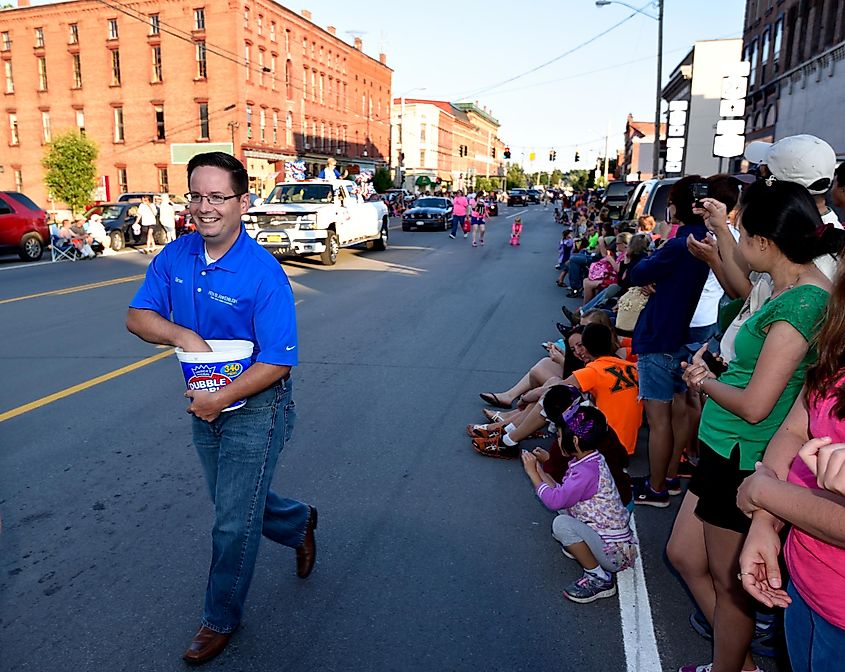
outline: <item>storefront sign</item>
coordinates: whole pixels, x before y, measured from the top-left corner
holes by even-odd
[[[720,113],[721,119],[717,122],[713,148],[713,155],[717,157],[730,158],[742,155],[745,147],[745,124],[744,120],[745,100],[748,88],[748,77],[750,70],[750,62],[742,61],[734,64],[729,70],[727,75],[722,79]]]
[[[689,102],[684,100],[669,101],[669,111],[667,132],[665,174],[683,174],[686,132],[686,126]]]

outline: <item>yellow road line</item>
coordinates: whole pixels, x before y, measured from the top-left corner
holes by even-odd
[[[143,274],[94,283],[44,292],[23,296],[0,300],[0,305],[25,300],[47,296],[68,294],[113,285],[141,280],[146,276]]]
[[[0,423],[41,407],[122,375],[133,371],[170,356],[176,351],[172,347],[165,351],[76,385],[10,410],[0,414]]]

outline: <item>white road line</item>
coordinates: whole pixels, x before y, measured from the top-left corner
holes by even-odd
[[[506,219],[509,218],[515,217],[529,211],[530,210],[527,209],[520,211],[507,216]]]
[[[624,646],[628,672],[662,672],[645,579],[642,554],[641,553],[633,569],[617,574],[619,602]],[[635,518],[632,514],[631,526],[635,539],[637,536]]]
[[[46,261],[32,262],[14,262],[18,265],[0,267],[0,271],[18,270],[38,267],[44,265],[51,265],[55,263],[64,263],[62,262],[54,262],[51,260],[44,260]],[[128,249],[108,255],[109,259],[111,257],[137,252],[133,249]],[[46,254],[48,250],[45,250],[45,256]]]

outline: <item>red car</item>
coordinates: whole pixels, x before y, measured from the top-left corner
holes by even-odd
[[[24,194],[12,191],[0,191],[0,251],[16,251],[23,261],[36,261],[40,259],[50,239],[50,235],[46,220],[46,212],[38,206]]]

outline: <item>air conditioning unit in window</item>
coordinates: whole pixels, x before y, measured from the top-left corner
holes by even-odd
[[[309,150],[311,149],[311,147],[310,143],[306,142],[305,144],[304,142],[304,149]]]
[[[340,155],[342,152],[341,148],[339,147],[337,148],[336,149],[336,154]]]

